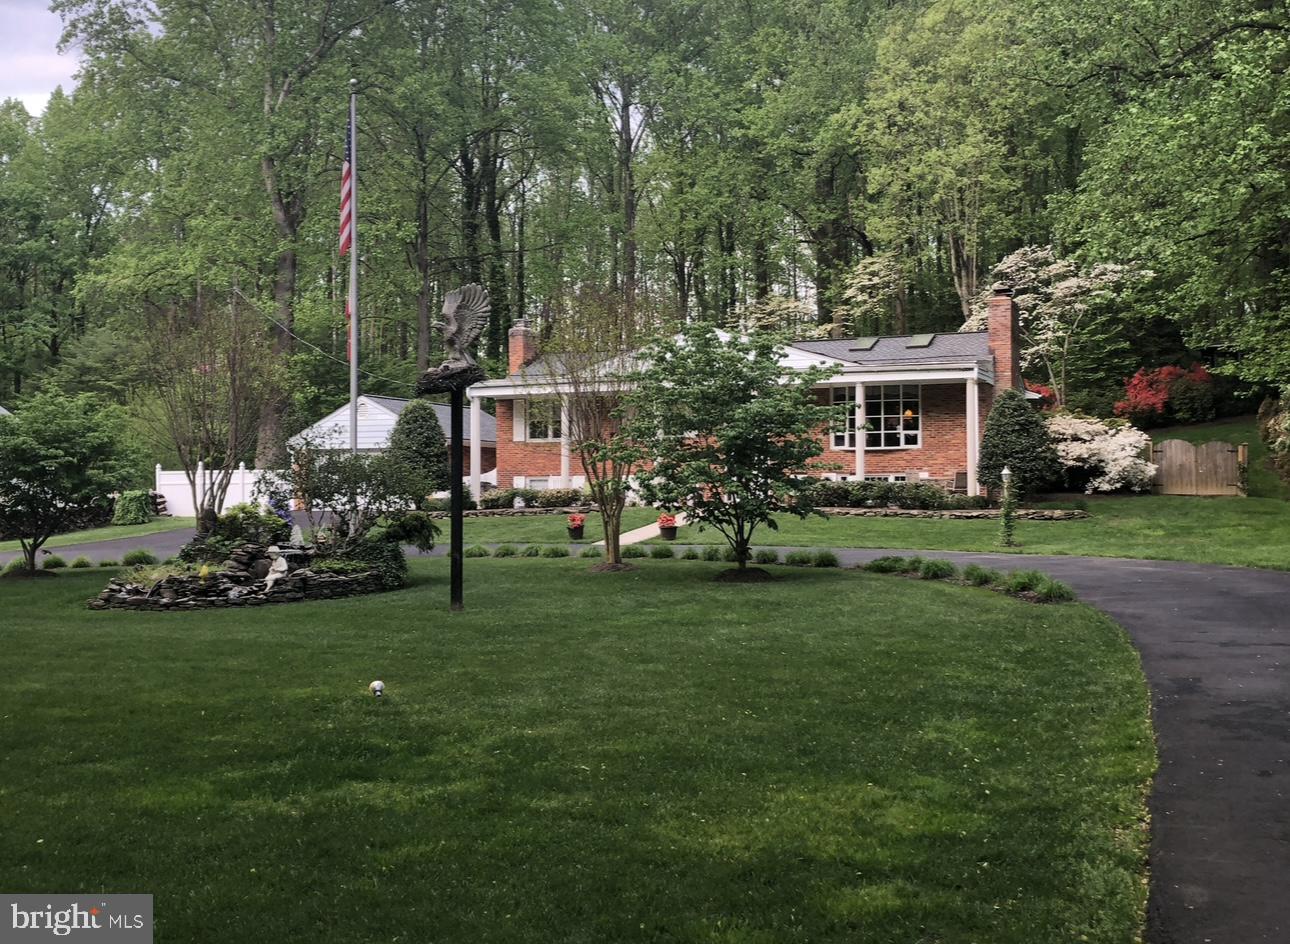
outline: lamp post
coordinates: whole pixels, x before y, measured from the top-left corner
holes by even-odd
[[[1014,538],[1016,502],[1012,484],[1013,473],[1006,465],[1001,472],[1001,477],[1003,485],[1003,493],[1000,512],[1000,536],[1001,544],[1006,547],[1016,546]]]

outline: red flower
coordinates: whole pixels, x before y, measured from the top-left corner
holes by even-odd
[[[658,524],[660,528],[672,528],[676,527],[676,517],[672,514],[664,513],[659,515]]]
[[[567,516],[568,526],[570,528],[582,528],[585,523],[585,515],[576,513]]]

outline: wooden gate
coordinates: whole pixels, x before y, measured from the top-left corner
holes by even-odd
[[[1242,495],[1242,467],[1248,463],[1248,445],[1243,443],[1238,445],[1215,441],[1197,445],[1183,440],[1173,439],[1156,443],[1152,450],[1152,460],[1157,466],[1152,488],[1154,493],[1181,495]]]

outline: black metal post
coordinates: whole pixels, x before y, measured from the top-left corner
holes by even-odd
[[[450,589],[451,611],[463,610],[463,431],[464,391],[459,388],[451,390],[450,504],[451,508],[450,565]]]

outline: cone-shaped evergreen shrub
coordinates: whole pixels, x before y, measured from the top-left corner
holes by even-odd
[[[427,476],[430,491],[442,491],[449,487],[448,449],[445,433],[440,424],[433,404],[425,400],[413,400],[404,407],[390,436],[388,452]]]
[[[1021,391],[1009,388],[997,394],[985,426],[978,465],[978,479],[990,488],[999,488],[1002,484],[1001,472],[1006,465],[1013,474],[1012,484],[1018,494],[1027,494],[1041,489],[1057,481],[1061,473],[1061,465],[1042,416],[1030,406]]]

